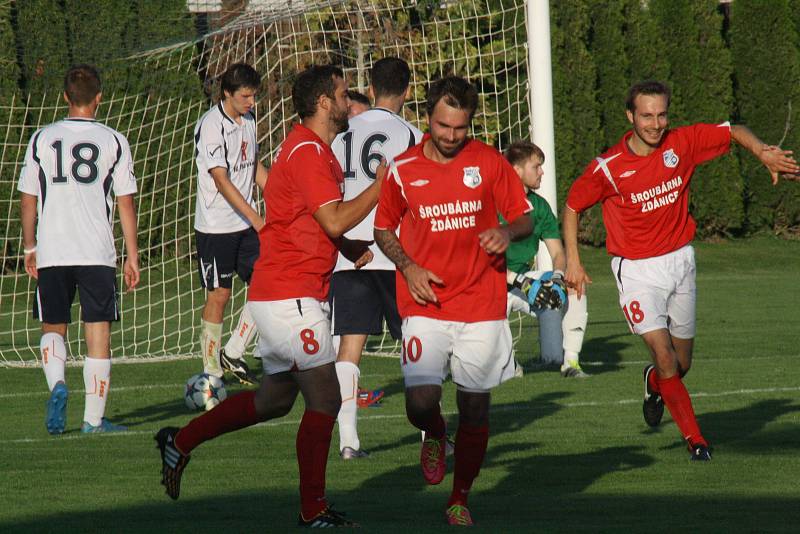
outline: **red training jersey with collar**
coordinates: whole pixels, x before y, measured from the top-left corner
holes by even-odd
[[[721,124],[696,124],[667,131],[658,149],[644,157],[634,154],[627,145],[633,131],[626,133],[619,143],[590,163],[582,174],[572,185],[566,201],[567,207],[579,213],[601,201],[607,235],[606,248],[611,255],[632,259],[638,259],[659,256],[676,250],[689,243],[695,235],[696,224],[688,209],[690,180],[697,166],[727,152],[731,143],[730,124],[726,122]]]
[[[417,264],[431,271],[443,280],[444,285],[431,284],[439,302],[421,306],[413,300],[403,275],[398,271],[396,289],[399,312],[402,317],[423,316],[444,320],[471,322],[505,319],[506,315],[506,270],[504,254],[490,255],[480,247],[478,235],[485,230],[499,227],[498,212],[509,222],[532,210],[517,174],[497,150],[476,140],[470,140],[453,160],[445,164],[429,160],[422,149],[429,138],[426,134],[421,143],[396,157],[391,165],[382,188],[375,220],[375,228],[393,231],[399,226],[399,240],[407,255]]]
[[[273,163],[264,191],[266,202],[265,226],[259,231],[260,249],[248,293],[248,301],[267,301],[306,297],[326,300],[328,293],[330,276],[336,261],[338,251],[336,242],[329,237],[313,217],[317,209],[331,202],[342,200],[343,173],[331,149],[314,132],[297,123],[281,145]]]

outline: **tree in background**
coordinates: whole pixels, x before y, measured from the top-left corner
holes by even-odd
[[[23,87],[29,94],[38,95],[54,91],[60,95],[63,84],[63,76],[70,63],[69,45],[62,3],[56,0],[18,0],[16,4],[17,18],[17,38],[21,47],[21,60]]]
[[[736,0],[731,8],[730,38],[735,78],[735,92],[738,109],[738,120],[749,127],[767,143],[780,145],[800,152],[800,59],[797,48],[798,38],[793,21],[794,14],[787,0],[772,0],[766,10],[763,2],[752,0]],[[783,181],[773,188],[764,168],[752,157],[744,156],[741,160],[747,203],[747,229],[751,231],[766,229],[780,232],[790,229],[796,231],[800,225],[800,189],[796,184]]]

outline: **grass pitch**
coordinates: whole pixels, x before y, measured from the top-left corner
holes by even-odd
[[[676,532],[796,532],[800,526],[800,372],[794,363],[800,355],[800,243],[764,238],[698,246],[698,327],[694,367],[685,380],[704,433],[714,446],[714,460],[707,464],[692,464],[668,413],[659,429],[649,430],[641,416],[641,372],[647,356],[640,340],[629,334],[618,307],[607,258],[602,251],[586,249],[584,259],[594,283],[589,294],[589,325],[582,358],[591,379],[569,381],[550,371],[529,371],[494,391],[489,451],[471,497],[471,511],[480,530],[496,532]],[[183,382],[201,368],[200,360],[115,366],[108,417],[131,428],[125,434],[84,436],[78,432],[83,408],[81,368],[68,368],[70,394],[67,434],[51,438],[43,426],[46,385],[40,369],[0,369],[0,475],[0,532],[282,532],[296,525],[298,505],[294,436],[302,411],[301,399],[288,417],[224,436],[199,447],[185,473],[180,501],[169,501],[159,483],[160,460],[152,436],[160,426],[184,424],[190,418],[182,399]],[[382,406],[359,411],[359,434],[370,458],[343,463],[336,453],[339,436],[335,430],[328,470],[329,499],[370,532],[436,531],[444,528],[443,513],[452,480],[451,472],[440,486],[426,487],[418,467],[419,433],[405,420],[398,360],[367,356],[362,363],[362,385],[387,390]],[[537,357],[537,329],[528,324],[517,347],[521,361],[531,369]],[[456,427],[453,385],[446,385],[443,406],[451,429]]]

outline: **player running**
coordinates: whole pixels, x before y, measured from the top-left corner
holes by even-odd
[[[265,223],[256,210],[253,195],[254,180],[262,190],[267,179],[267,170],[258,159],[258,146],[254,111],[256,94],[262,81],[259,75],[250,65],[238,63],[230,66],[221,77],[222,100],[202,116],[195,129],[196,157],[198,180],[195,216],[195,232],[200,285],[207,290],[201,321],[200,343],[203,359],[204,372],[221,378],[226,369],[244,384],[255,384],[256,380],[244,359],[244,352],[255,334],[254,321],[248,304],[243,307],[238,323],[225,346],[221,350],[222,325],[225,309],[230,299],[234,273],[247,284],[250,280],[255,262],[259,254],[259,242],[257,232]]]
[[[368,334],[382,334],[384,318],[393,339],[401,339],[400,322],[395,295],[395,269],[393,263],[372,243],[370,250],[373,260],[360,270],[356,270],[353,263],[340,253],[331,281],[331,297],[333,334],[341,336],[336,365],[341,391],[342,405],[338,415],[340,456],[345,460],[365,457],[369,454],[361,448],[357,430],[359,364]],[[399,116],[405,101],[410,95],[410,69],[406,62],[398,58],[383,58],[375,63],[371,70],[371,84],[369,90],[375,101],[375,107],[350,119],[350,129],[333,140],[332,149],[343,169],[344,175],[344,200],[354,198],[373,183],[381,161],[388,161],[418,143],[422,136],[421,132]],[[345,235],[348,239],[372,242],[374,215],[373,210],[367,217]],[[367,402],[379,399],[383,392],[366,391]]]
[[[430,85],[427,101],[429,131],[420,144],[398,156],[390,166],[375,218],[375,241],[397,268],[397,302],[403,320],[401,365],[405,381],[406,409],[410,422],[425,433],[420,455],[424,479],[430,484],[439,484],[445,476],[446,430],[439,403],[448,367],[457,388],[459,423],[455,443],[455,468],[453,490],[447,505],[446,518],[450,525],[472,525],[467,503],[468,494],[482,464],[488,442],[488,420],[490,389],[515,376],[511,335],[506,314],[506,268],[504,254],[510,241],[531,233],[530,205],[512,166],[494,149],[466,136],[478,103],[477,89],[464,79],[449,76]],[[498,211],[510,224],[499,227]]]
[[[561,374],[564,378],[585,378],[590,376],[582,370],[579,360],[588,318],[586,295],[579,299],[574,289],[566,287],[563,280],[566,258],[561,240],[558,221],[547,201],[536,193],[540,186],[543,174],[544,153],[536,144],[526,141],[513,142],[505,151],[504,155],[519,176],[526,190],[528,199],[534,208],[530,213],[533,223],[533,233],[524,239],[511,243],[506,253],[507,269],[507,280],[511,288],[508,293],[508,310],[536,315],[539,325],[540,354],[543,365],[559,365]],[[538,250],[540,241],[544,242],[553,263],[554,271],[531,271],[531,266]],[[557,303],[536,302],[537,298],[546,300],[551,291],[556,295]],[[529,304],[529,296],[535,301]],[[529,288],[535,289],[532,296]]]
[[[332,432],[341,401],[335,367],[336,355],[333,348],[327,300],[329,282],[343,234],[364,218],[376,204],[382,181],[382,174],[356,198],[342,202],[343,173],[329,145],[336,135],[347,130],[347,85],[341,69],[331,66],[312,66],[298,75],[292,90],[292,100],[302,123],[295,125],[278,150],[264,194],[267,199],[266,224],[259,233],[262,251],[255,266],[248,300],[260,337],[259,345],[264,371],[259,389],[232,396],[180,429],[170,427],[161,429],[156,436],[162,459],[162,481],[170,498],[178,499],[182,473],[195,447],[216,436],[288,414],[300,392],[305,402],[305,410],[297,433],[296,450],[299,467],[301,507],[298,525],[315,528],[352,525],[342,514],[330,508],[325,497],[326,467]],[[361,246],[358,255],[367,251]]]
[[[61,434],[65,431],[68,391],[65,381],[66,346],[64,340],[71,318],[70,307],[78,289],[87,350],[84,362],[85,407],[81,429],[83,433],[115,432],[127,429],[103,418],[110,389],[110,322],[119,320],[116,278],[116,254],[113,231],[113,194],[117,201],[127,254],[123,266],[123,277],[128,289],[134,289],[139,281],[136,210],[133,196],[137,190],[129,144],[122,134],[96,121],[95,116],[102,97],[100,76],[94,66],[78,65],[68,70],[64,82],[64,99],[68,106],[68,117],[36,131],[28,146],[18,186],[20,192],[25,271],[38,282],[32,315],[43,323],[40,351],[44,372],[51,394],[46,406],[46,428],[50,434]]]
[[[567,255],[566,281],[581,294],[591,281],[580,261],[577,236],[580,214],[598,202],[602,203],[604,224],[608,234],[606,246],[612,256],[611,267],[618,287],[620,306],[632,332],[641,336],[654,362],[644,368],[644,419],[649,426],[657,426],[661,420],[665,403],[688,446],[693,460],[706,461],[711,459],[708,442],[700,431],[689,395],[681,379],[691,368],[695,320],[696,295],[694,250],[691,244],[697,226],[688,209],[690,181],[696,166],[728,152],[732,139],[757,157],[768,169],[776,185],[779,173],[797,173],[799,169],[790,152],[764,143],[745,127],[727,123],[701,124],[668,129],[669,89],[664,83],[649,81],[630,87],[626,103],[626,113],[632,128],[616,145],[590,163],[570,189],[564,215],[563,232]]]

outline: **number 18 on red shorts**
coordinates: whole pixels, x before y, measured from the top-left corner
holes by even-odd
[[[507,320],[486,321],[470,323],[439,320],[421,316],[412,316],[404,319],[402,329],[401,365],[406,387],[425,385],[441,385],[446,377],[449,369],[453,382],[465,391],[483,392],[499,385],[514,376],[515,369],[512,337]]]
[[[668,329],[672,336],[682,339],[694,339],[696,328],[695,320],[696,312],[696,274],[694,250],[689,244],[677,250],[661,256],[634,260],[617,257],[613,258],[611,264],[619,292],[619,302],[626,320],[632,332],[639,335],[659,329]]]

